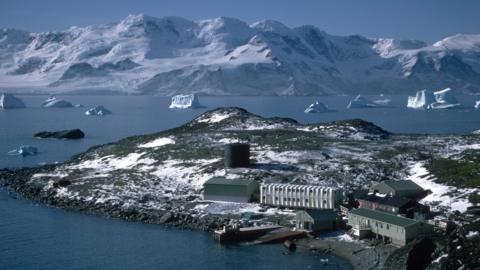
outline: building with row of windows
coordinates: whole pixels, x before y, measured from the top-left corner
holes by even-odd
[[[426,223],[407,218],[397,215],[365,208],[359,208],[350,211],[348,215],[348,223],[352,228],[352,234],[360,239],[371,236],[380,237],[386,241],[398,246],[404,246],[409,242],[417,238],[429,235],[433,232],[433,226]]]
[[[328,188],[320,186],[270,183],[268,184],[265,183],[260,185],[260,201],[262,204],[276,206],[293,208],[316,209],[333,209],[338,207],[342,200],[342,190],[333,188]]]

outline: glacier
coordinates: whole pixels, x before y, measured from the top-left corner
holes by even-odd
[[[200,103],[197,95],[195,94],[191,94],[187,95],[179,95],[173,96],[169,108],[174,109],[194,109],[203,107]]]
[[[0,109],[13,109],[24,108],[26,107],[23,101],[19,98],[11,94],[5,93],[3,93],[0,97]]]
[[[60,99],[55,96],[52,96],[41,103],[42,107],[47,108],[69,108],[74,107],[72,103],[68,101],[61,99]]]
[[[85,114],[85,115],[96,116],[102,116],[107,115],[113,113],[110,110],[106,109],[103,105],[99,105],[86,111]]]
[[[326,105],[318,101],[316,101],[310,105],[306,108],[304,112],[307,113],[318,113],[331,111]]]
[[[432,88],[437,90],[446,84],[462,93],[478,93],[480,88],[480,34],[455,35],[431,44],[421,41],[363,37],[358,35],[343,36],[331,35],[312,25],[289,27],[277,21],[267,20],[248,24],[238,19],[225,17],[195,21],[177,17],[166,17],[158,18],[140,14],[128,16],[122,20],[106,24],[70,28],[61,32],[48,32],[34,33],[11,29],[0,29],[0,86],[12,93],[104,93],[171,96],[194,93],[202,95],[286,95],[377,94],[381,92],[388,94],[410,94],[410,89]]]
[[[411,96],[408,97],[407,107],[415,109],[448,109],[461,107],[461,105],[457,100],[451,88],[445,88],[445,89],[434,92],[429,91],[425,89],[417,92],[415,97]]]
[[[379,105],[367,99],[360,95],[358,95],[352,100],[351,100],[347,106],[348,109],[357,108],[374,108],[379,106]]]

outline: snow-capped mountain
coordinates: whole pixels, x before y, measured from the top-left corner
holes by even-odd
[[[133,94],[166,95],[189,93],[220,95],[304,95],[378,93],[411,93],[424,88],[435,89],[449,87],[462,92],[475,93],[480,91],[480,35],[457,35],[446,38],[431,45],[421,41],[412,40],[372,39],[359,36],[332,36],[313,26],[290,28],[279,22],[266,20],[249,25],[237,19],[223,17],[211,20],[191,21],[176,17],[155,18],[143,15],[131,15],[120,22],[88,27],[73,27],[63,32],[30,33],[11,29],[0,29],[0,87],[19,92],[92,92],[104,90]]]

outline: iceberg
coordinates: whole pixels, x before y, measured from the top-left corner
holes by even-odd
[[[442,90],[434,92],[429,91],[425,89],[417,92],[415,97],[409,96],[408,98],[407,107],[415,109],[443,109],[456,108],[462,106],[458,102],[451,88],[447,88]]]
[[[451,88],[445,88],[445,89],[435,92],[434,93],[434,97],[435,95],[436,102],[432,104],[432,108],[435,109],[441,109],[456,108],[461,106],[461,105],[457,100]]]
[[[8,154],[13,155],[20,155],[24,156],[31,155],[35,155],[38,153],[38,149],[35,147],[27,145],[23,145],[18,148],[20,149],[15,149],[8,152]]]
[[[389,99],[381,99],[377,100],[375,100],[372,102],[378,106],[383,107],[390,107],[392,105],[392,101]]]
[[[347,107],[348,109],[355,108],[373,108],[378,107],[378,104],[375,103],[365,98],[360,95],[357,95],[355,99],[351,100]]]
[[[101,105],[94,107],[86,111],[85,114],[86,115],[104,116],[105,115],[111,114],[112,112]]]
[[[42,102],[42,107],[49,108],[53,107],[58,108],[68,108],[73,107],[73,105],[72,103],[62,99],[59,99],[55,96],[51,96],[51,97]]]
[[[11,109],[24,108],[26,107],[23,101],[12,94],[4,93],[0,96],[0,109]]]
[[[176,109],[185,109],[189,108],[192,109],[199,108],[203,107],[199,102],[198,96],[195,94],[190,94],[188,95],[179,95],[173,96],[169,108]]]
[[[408,99],[407,106],[408,108],[419,109],[431,109],[431,104],[436,102],[435,95],[431,91],[424,89],[425,90],[417,91],[416,96],[409,96]]]
[[[475,102],[474,108],[476,109],[480,109],[480,100],[479,100]]]
[[[304,112],[307,113],[316,113],[327,112],[331,111],[325,104],[318,102],[320,101],[316,101],[310,105],[306,108]]]

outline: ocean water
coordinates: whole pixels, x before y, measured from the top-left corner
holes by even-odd
[[[45,163],[61,162],[78,153],[85,151],[91,146],[115,141],[128,136],[157,132],[180,125],[187,122],[205,111],[224,106],[238,106],[260,115],[269,117],[273,116],[290,117],[302,123],[312,123],[357,118],[370,121],[391,132],[404,133],[426,133],[433,134],[468,133],[480,128],[480,111],[473,108],[475,99],[471,96],[459,96],[459,100],[466,106],[462,109],[448,110],[412,110],[406,108],[407,96],[368,97],[372,98],[391,98],[394,105],[390,108],[358,109],[345,109],[351,97],[343,96],[322,97],[317,99],[336,111],[317,114],[304,114],[304,109],[318,98],[312,97],[201,97],[199,101],[207,107],[196,110],[177,110],[167,109],[171,99],[164,97],[124,96],[65,96],[70,102],[83,104],[86,108],[41,108],[40,104],[47,96],[23,96],[27,109],[0,111],[0,168],[32,166]],[[86,138],[81,140],[57,140],[33,138],[33,134],[40,131],[60,130],[80,127],[86,134]],[[37,147],[40,152],[37,156],[24,157],[7,155],[9,151],[22,145],[31,145]],[[111,115],[100,117],[83,115],[86,109],[100,104],[113,111]]]
[[[346,106],[352,97],[340,96],[318,98],[336,112],[316,114],[306,114],[302,111],[317,98],[311,97],[201,97],[200,101],[206,108],[195,110],[168,110],[169,99],[161,97],[121,96],[69,96],[64,98],[72,102],[84,104],[86,108],[41,108],[40,104],[47,96],[22,96],[28,109],[0,111],[0,168],[32,166],[47,163],[61,162],[76,154],[86,150],[91,146],[115,141],[128,136],[162,131],[185,123],[207,110],[224,106],[239,106],[259,115],[289,117],[303,123],[323,122],[346,119],[361,118],[372,122],[389,131],[401,133],[425,133],[434,134],[467,133],[480,129],[480,111],[472,108],[475,99],[471,97],[458,97],[466,108],[454,110],[418,111],[406,109],[406,96],[390,96],[394,103],[392,108],[358,109],[347,110]],[[221,246],[213,241],[210,234],[199,232],[181,231],[160,226],[140,224],[84,215],[38,205],[8,193],[0,188],[0,269],[305,269],[316,268],[321,265],[320,260],[327,257],[300,250],[292,255],[283,255],[283,249],[280,245],[258,246]],[[35,132],[79,128],[86,132],[86,138],[81,140],[62,140],[36,139],[32,137]],[[21,145],[33,145],[41,152],[36,156],[10,156],[7,152]],[[91,107],[100,104],[113,111],[112,115],[101,117],[84,116],[84,111]],[[345,262],[335,257],[328,257],[332,265],[321,269],[348,269]]]
[[[347,262],[330,255],[316,254],[299,248],[296,252],[289,255],[284,254],[285,250],[281,244],[271,245],[249,246],[239,245],[223,246],[215,242],[210,233],[171,229],[158,225],[150,225],[85,215],[39,205],[7,193],[4,189],[0,188],[0,270],[40,270],[98,269],[107,270],[136,269],[163,269],[167,270],[184,269],[191,270],[242,269],[250,270],[261,269],[281,270],[310,269],[351,269]],[[323,266],[322,259],[328,259],[329,265]]]

